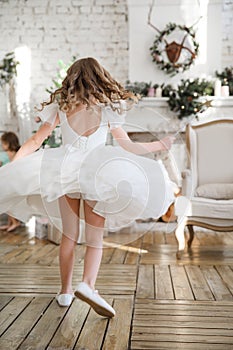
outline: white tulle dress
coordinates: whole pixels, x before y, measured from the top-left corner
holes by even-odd
[[[45,107],[38,115],[43,122],[53,123],[58,112],[62,138],[62,147],[40,149],[33,153],[6,165],[0,168],[0,213],[7,213],[26,223],[32,215],[40,215],[47,216],[52,224],[62,231],[62,221],[58,198],[66,194],[72,198],[79,198],[92,200],[94,204],[92,210],[105,218],[105,227],[111,231],[117,230],[131,224],[137,219],[159,218],[166,212],[171,203],[175,201],[174,192],[174,184],[170,180],[167,172],[161,161],[157,161],[144,155],[137,155],[124,149],[120,146],[106,145],[108,130],[121,126],[125,123],[126,113],[120,114],[109,106],[98,104],[95,112],[100,114],[100,122],[96,130],[88,136],[82,136],[75,131],[76,122],[80,115],[72,116],[72,120],[53,103]],[[82,219],[85,213],[80,213]]]

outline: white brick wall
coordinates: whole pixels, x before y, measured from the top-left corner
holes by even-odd
[[[233,0],[225,0],[223,1],[222,12],[222,62],[222,68],[226,67],[227,66],[233,66]]]
[[[0,58],[6,53],[18,47],[25,45],[31,49],[31,85],[32,92],[30,101],[33,104],[47,97],[45,88],[50,86],[51,80],[56,74],[58,58],[68,62],[74,54],[79,57],[94,56],[118,79],[123,83],[128,77],[129,65],[129,57],[128,12],[127,0],[10,0],[0,0]],[[233,0],[222,0],[222,68],[233,64]]]
[[[93,56],[97,58],[103,66],[111,72],[113,76],[124,83],[128,76],[128,34],[127,11],[127,0],[116,1],[111,0],[5,0],[0,0],[0,56],[18,47],[25,45],[31,49],[31,73],[32,101],[39,101],[47,96],[45,92],[45,88],[50,86],[52,77],[56,76],[57,62],[60,58],[68,63],[74,54],[78,57]]]

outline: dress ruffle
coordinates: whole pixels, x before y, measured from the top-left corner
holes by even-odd
[[[129,225],[137,219],[159,218],[166,212],[171,203],[175,201],[174,192],[174,187],[162,162],[129,152],[118,146],[101,145],[93,149],[84,151],[74,147],[69,143],[58,148],[42,149],[6,165],[0,168],[1,188],[0,213],[5,212],[25,222],[33,215],[47,215],[52,224],[62,231],[61,215],[57,199],[65,194],[73,198],[82,198],[97,201],[92,210],[105,218],[105,226],[109,231],[114,231]],[[83,212],[79,216],[83,219]]]

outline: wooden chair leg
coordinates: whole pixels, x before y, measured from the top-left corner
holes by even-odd
[[[187,222],[186,217],[185,217],[180,220],[178,218],[178,226],[175,232],[175,235],[178,242],[178,249],[176,255],[177,259],[181,259],[183,252],[184,254],[185,246],[185,232],[186,220]]]
[[[189,238],[187,242],[188,249],[190,249],[194,238],[195,233],[193,227],[193,225],[187,225],[189,232]]]

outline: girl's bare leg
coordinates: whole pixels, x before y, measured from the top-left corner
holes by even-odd
[[[60,246],[59,255],[60,270],[61,282],[61,294],[73,294],[72,283],[73,270],[75,255],[75,249],[79,233],[79,215],[80,199],[72,199],[65,195],[59,198],[59,205],[62,219],[63,231],[62,238]]]
[[[104,227],[105,218],[93,212],[92,213],[93,203],[85,200],[84,202],[85,220],[85,225],[86,247],[86,251],[84,260],[84,264],[83,281],[89,285],[93,289],[95,289],[95,284],[99,269],[102,257],[102,247]]]
[[[102,255],[102,251],[104,227],[105,218],[97,214],[92,211],[94,202],[85,200],[84,203],[85,220],[86,224],[85,226],[86,244],[86,252],[84,260],[84,269],[82,282],[77,287],[74,293],[76,297],[86,302],[93,308],[95,312],[102,316],[111,318],[115,315],[115,311],[110,304],[107,303],[99,294],[95,289],[95,284],[97,277],[101,261]]]

